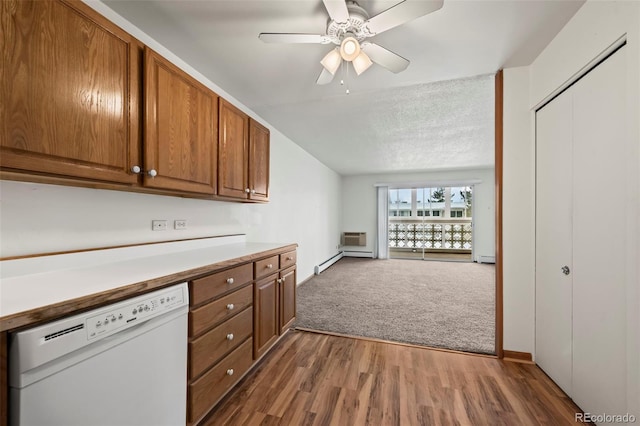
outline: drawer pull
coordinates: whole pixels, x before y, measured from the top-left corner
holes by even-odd
[[[234,335],[232,333],[228,333],[230,334],[227,334],[226,338],[228,341],[232,341],[234,339]]]
[[[231,284],[230,285],[234,283],[234,278],[229,278],[226,280],[227,284]]]
[[[231,304],[227,304],[226,308],[229,310],[233,310],[234,308],[234,304],[230,303]]]
[[[277,282],[278,284],[282,284],[282,279],[278,279]]]
[[[294,258],[290,256],[286,258],[288,261],[294,260],[292,259]]]
[[[228,369],[226,372],[227,375],[232,376],[234,374],[234,370],[232,369]]]
[[[268,264],[267,263],[266,268],[271,269],[273,268],[273,265],[272,264]]]

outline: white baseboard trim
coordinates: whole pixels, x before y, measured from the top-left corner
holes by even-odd
[[[343,251],[343,256],[348,257],[371,258],[375,257],[374,256],[372,251],[363,251],[353,250],[349,250],[347,251]]]
[[[480,255],[476,257],[476,262],[479,263],[495,264],[496,263],[495,258],[495,256],[484,256]]]
[[[314,267],[314,271],[315,275],[318,275],[343,257],[343,252],[340,252],[325,261]]]

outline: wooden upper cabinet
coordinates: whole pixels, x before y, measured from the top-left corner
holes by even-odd
[[[228,197],[247,199],[248,191],[248,125],[249,119],[246,114],[222,98],[220,98],[219,107],[218,169],[218,195]]]
[[[149,187],[207,194],[216,194],[216,172],[218,111],[218,96],[212,91],[150,49],[145,47],[145,92],[144,185]],[[155,170],[155,177],[150,176],[150,172]]]
[[[248,169],[249,177],[248,181],[250,191],[248,199],[262,201],[268,201],[269,195],[269,181],[270,141],[270,133],[268,129],[251,118],[249,121],[249,164]]]
[[[140,151],[139,113],[141,44],[131,36],[79,1],[2,0],[0,4],[2,64],[0,83],[0,164],[3,169],[52,175],[133,184],[138,181],[138,176],[129,172],[131,166],[139,163]]]

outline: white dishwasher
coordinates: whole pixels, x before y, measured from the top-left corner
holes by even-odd
[[[10,426],[64,425],[103,426],[134,426],[184,425],[186,416],[186,393],[188,289],[186,282],[170,287],[47,324],[11,334],[9,352]]]

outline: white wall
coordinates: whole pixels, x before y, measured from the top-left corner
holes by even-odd
[[[535,276],[529,261],[508,252],[524,239],[531,239],[531,234],[518,229],[513,216],[522,209],[521,203],[531,203],[531,178],[529,171],[534,161],[535,137],[531,129],[533,108],[552,95],[569,82],[602,52],[622,37],[626,35],[628,68],[627,81],[628,93],[627,120],[629,124],[627,135],[635,150],[626,163],[619,166],[626,168],[629,178],[631,207],[624,216],[618,218],[622,226],[626,226],[629,235],[636,236],[628,247],[619,247],[620,255],[627,258],[627,305],[620,308],[626,310],[628,343],[627,358],[629,411],[637,415],[640,411],[640,270],[638,237],[640,233],[640,109],[640,2],[588,1],[576,14],[530,66],[529,95],[525,94],[525,69],[508,70],[505,74],[505,162],[504,179],[506,192],[502,203],[507,218],[503,225],[505,264],[504,286],[505,290],[505,349],[535,352],[533,329],[534,324],[532,298],[535,290],[534,285]],[[517,182],[524,192],[516,193],[515,188],[510,188],[508,182]],[[530,112],[528,124],[524,104],[529,106]],[[530,213],[525,216],[530,220]]]
[[[535,222],[535,149],[531,139],[532,123],[532,113],[529,108],[529,67],[504,69],[503,164],[503,185],[502,189],[503,205],[503,311],[504,318],[503,335],[503,347],[508,350],[533,353],[535,332],[534,326]]]
[[[270,200],[269,204],[247,204],[202,200],[114,191],[4,181],[0,181],[0,229],[2,236],[0,243],[0,256],[4,257],[88,248],[239,233],[246,233],[248,241],[298,243],[298,280],[302,281],[313,274],[313,266],[335,253],[341,229],[341,178],[267,123],[271,131]],[[90,5],[142,41],[259,121],[265,122],[223,90],[101,3],[91,2]],[[187,219],[188,230],[151,231],[152,219]]]
[[[367,246],[356,248],[360,250],[374,251],[377,230],[376,205],[376,189],[374,185],[378,183],[422,183],[452,181],[478,180],[482,182],[474,185],[474,222],[475,255],[495,256],[495,194],[494,169],[477,169],[475,170],[454,170],[424,173],[387,174],[344,176],[342,180],[343,231],[367,232]]]

